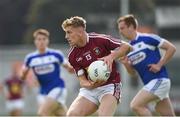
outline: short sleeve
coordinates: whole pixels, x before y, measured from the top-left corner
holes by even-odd
[[[25,60],[24,58],[24,63],[23,67],[31,68],[30,67],[30,55],[26,55]]]
[[[165,39],[164,39],[157,35],[153,34],[151,34],[149,39],[148,37],[146,42],[151,45],[158,47],[160,47],[163,43]]]
[[[75,71],[77,76],[83,75],[85,72],[83,68],[75,61],[77,60],[72,57],[74,56],[69,56],[68,59],[69,57],[69,62],[71,65],[71,67],[72,65]]]
[[[110,48],[108,49],[113,50],[121,46],[122,42],[120,39],[117,39],[111,36],[107,36],[109,37],[105,37],[105,44],[106,48]]]

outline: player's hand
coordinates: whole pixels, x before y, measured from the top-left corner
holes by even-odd
[[[149,64],[148,67],[149,67],[149,71],[150,71],[154,73],[156,73],[160,71],[161,70],[161,66],[158,64]]]
[[[91,89],[93,89],[98,87],[104,84],[105,83],[107,82],[104,80],[97,80],[96,82],[90,81],[91,85]]]
[[[72,74],[76,73],[75,72],[73,67],[72,67],[68,69],[68,72]]]
[[[113,61],[112,57],[109,55],[101,58],[99,58],[99,60],[103,60],[107,65],[110,72],[112,71],[112,67]]]
[[[68,63],[66,64],[63,65],[63,66],[69,73],[74,74],[75,72],[73,66],[72,66]]]
[[[127,56],[123,56],[125,57],[120,57],[119,59],[122,64],[130,64],[130,62]]]

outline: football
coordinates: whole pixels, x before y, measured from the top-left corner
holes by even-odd
[[[108,66],[107,65],[104,61],[100,60],[98,60],[93,62],[89,65],[88,69],[88,73],[89,77],[90,80],[96,82],[96,80],[100,79],[98,80],[104,80],[104,81],[108,80],[108,79],[110,76],[110,71],[108,70]]]

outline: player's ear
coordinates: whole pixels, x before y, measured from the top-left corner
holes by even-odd
[[[51,39],[47,38],[47,42],[49,45],[50,40]]]

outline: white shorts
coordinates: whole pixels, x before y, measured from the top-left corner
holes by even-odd
[[[147,91],[152,93],[160,98],[160,100],[164,100],[162,99],[167,98],[169,97],[169,93],[171,85],[170,79],[166,78],[162,78],[160,79],[156,79],[152,80],[142,88]]]
[[[86,98],[97,105],[99,105],[101,100],[104,95],[109,94],[113,95],[118,101],[119,103],[121,96],[121,83],[117,83],[115,84],[110,84],[95,88],[95,89],[90,90],[86,88],[80,88],[80,90],[79,95],[84,97]]]
[[[11,111],[15,109],[23,109],[24,107],[24,100],[22,99],[18,99],[16,100],[7,100],[6,102],[6,106],[8,111]]]
[[[65,105],[66,101],[67,93],[67,89],[65,88],[61,88],[57,87],[53,89],[46,95],[40,94],[39,93],[37,99],[39,104],[45,103],[44,102],[46,97],[48,97],[55,100],[60,103],[64,105]]]

